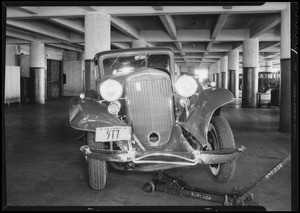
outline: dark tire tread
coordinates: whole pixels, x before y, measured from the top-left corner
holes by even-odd
[[[107,167],[107,163],[106,161],[102,161],[98,159],[92,158],[88,158],[88,162],[89,182],[92,189],[97,190],[103,190],[106,184],[106,178],[108,171]],[[95,133],[93,132],[87,132],[87,140],[88,146],[92,147],[90,148],[100,149],[105,145],[102,143],[96,143],[95,140]]]
[[[235,148],[235,144],[233,134],[231,128],[226,119],[222,116],[215,116],[211,119],[211,123],[214,127],[217,133],[217,135],[219,142],[219,146],[221,150],[224,150],[231,149]],[[233,177],[235,170],[236,165],[236,161],[229,161],[231,162],[220,164],[220,167],[219,172],[217,175],[213,175],[216,181],[220,183],[224,183],[228,181]]]

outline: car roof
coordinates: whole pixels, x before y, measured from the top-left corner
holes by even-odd
[[[106,55],[115,55],[125,53],[131,54],[135,52],[139,53],[140,52],[144,52],[146,51],[151,53],[158,52],[163,52],[171,54],[174,54],[173,49],[169,47],[141,47],[143,48],[138,48],[122,49],[110,50],[99,52],[95,55],[94,59],[96,59],[96,60],[100,57]]]

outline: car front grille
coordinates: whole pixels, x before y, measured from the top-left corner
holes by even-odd
[[[172,92],[170,79],[167,74],[157,71],[157,73],[145,73],[130,78],[126,83],[126,93],[127,113],[128,121],[133,126],[133,130],[137,137],[143,144],[144,146],[153,147],[162,145],[168,141],[171,133],[174,122],[174,113]],[[153,135],[155,136],[150,140]]]

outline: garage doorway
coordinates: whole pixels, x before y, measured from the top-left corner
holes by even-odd
[[[47,99],[56,98],[62,96],[62,78],[63,80],[62,73],[62,61],[60,60],[47,59]]]

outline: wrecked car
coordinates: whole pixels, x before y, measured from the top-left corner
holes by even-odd
[[[218,182],[224,183],[231,179],[234,174],[237,160],[246,147],[236,147],[232,131],[226,119],[220,115],[220,107],[234,100],[232,93],[225,89],[213,87],[206,89],[193,77],[175,72],[174,54],[172,49],[165,47],[152,47],[150,48],[139,48],[105,51],[96,54],[94,58],[96,69],[95,86],[78,97],[74,97],[70,100],[69,115],[69,120],[71,127],[85,132],[86,142],[80,149],[87,159],[89,175],[89,182],[92,189],[101,190],[105,187],[108,174],[108,163],[116,169],[131,171],[141,171],[145,172],[163,170],[179,167],[194,166],[201,164],[207,164],[213,178]]]

